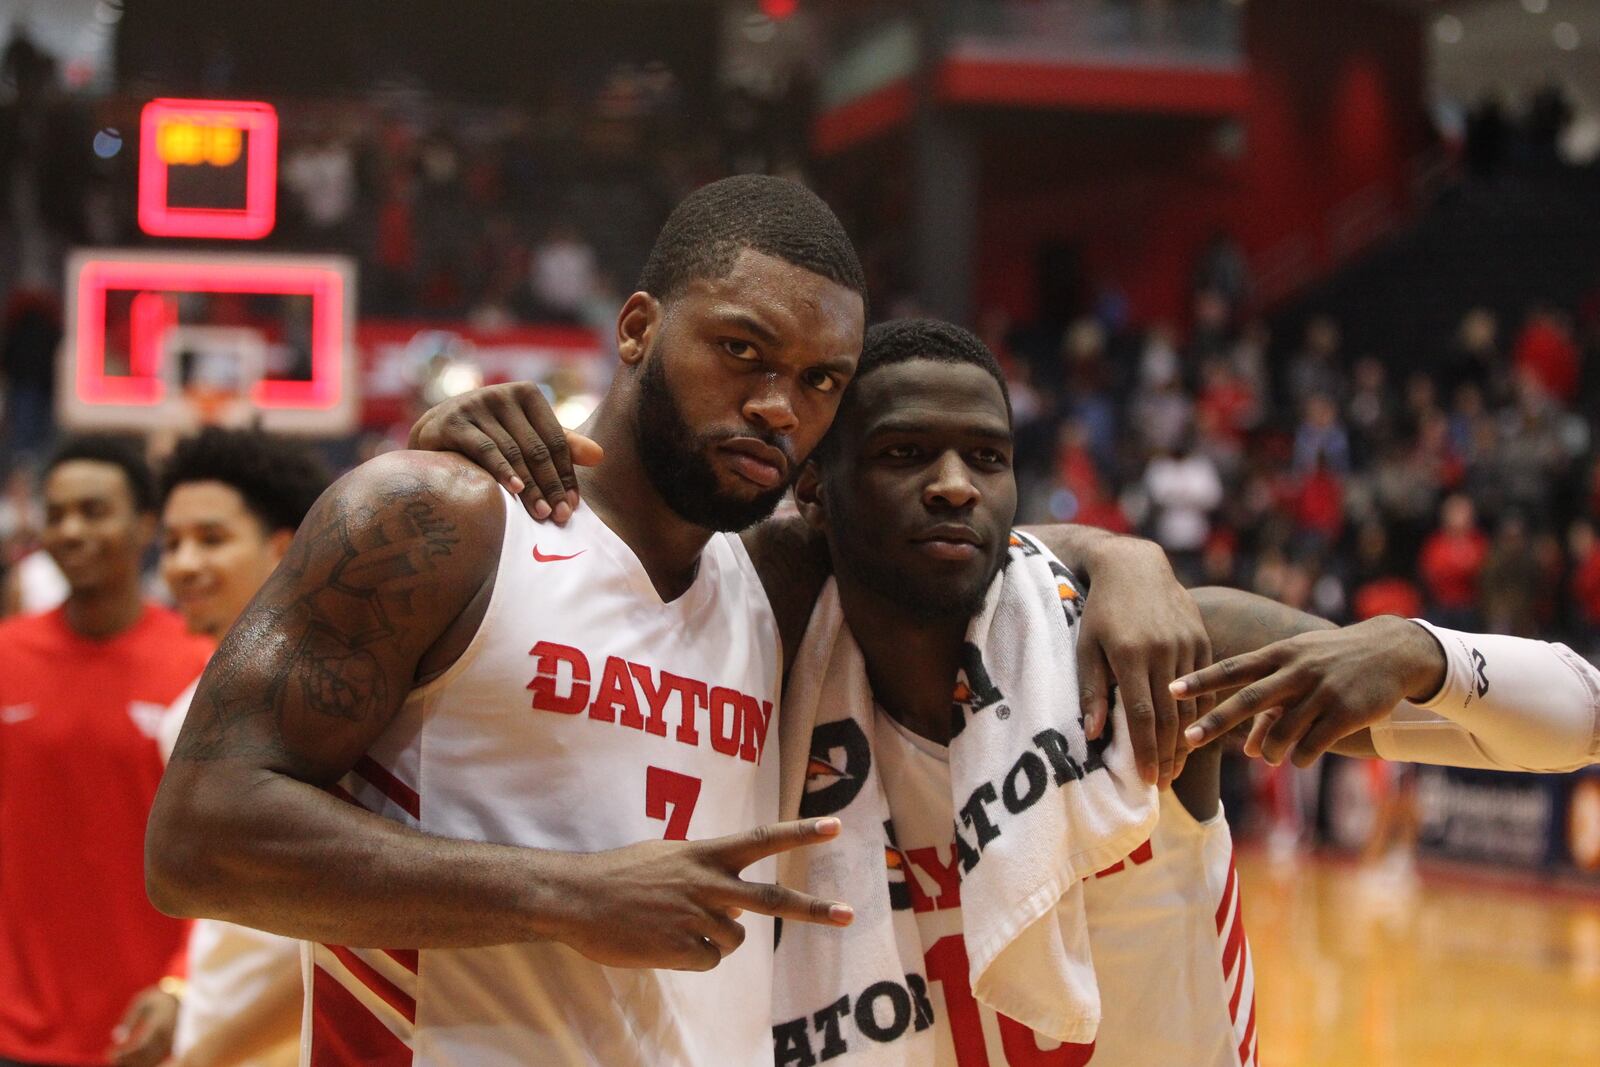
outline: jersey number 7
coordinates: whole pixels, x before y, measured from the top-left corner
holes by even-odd
[[[648,818],[665,820],[667,824],[663,836],[667,840],[686,840],[689,823],[703,783],[700,779],[651,765],[646,774],[646,814]]]

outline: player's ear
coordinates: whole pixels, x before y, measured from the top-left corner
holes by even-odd
[[[275,564],[282,561],[289,548],[294,536],[294,530],[286,528],[281,528],[272,532],[267,541],[267,551]]]
[[[619,355],[624,364],[635,366],[642,360],[660,320],[660,302],[648,293],[640,291],[632,294],[619,312],[617,324],[617,343]]]
[[[818,531],[826,531],[827,518],[819,471],[814,460],[809,460],[804,464],[794,487],[794,495],[799,513],[809,526]]]

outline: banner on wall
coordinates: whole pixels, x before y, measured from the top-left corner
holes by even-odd
[[[1569,774],[1517,774],[1432,767],[1418,768],[1417,798],[1420,846],[1424,854],[1509,868],[1548,873],[1600,886],[1600,768]]]
[[[516,326],[487,330],[456,322],[367,319],[357,323],[355,338],[363,388],[362,425],[373,430],[411,422],[417,415],[419,386],[442,361],[472,366],[486,385],[527,379],[545,385],[557,396],[580,395],[595,397],[603,393],[614,369],[614,360],[595,331],[567,326]]]

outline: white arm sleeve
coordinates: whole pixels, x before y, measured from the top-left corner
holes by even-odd
[[[1446,680],[1437,695],[1422,704],[1401,703],[1386,722],[1371,727],[1373,746],[1382,759],[1489,769],[1547,772],[1569,771],[1600,762],[1600,671],[1563,645],[1498,635],[1460,633],[1415,620],[1439,642],[1446,659]]]

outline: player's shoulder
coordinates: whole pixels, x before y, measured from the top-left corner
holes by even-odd
[[[53,647],[72,635],[66,623],[64,606],[58,606],[48,610],[16,614],[0,621],[0,649],[18,643],[29,648],[42,645]]]
[[[813,529],[799,516],[770,519],[742,532],[739,538],[769,592],[776,590],[787,596],[797,594],[808,608],[831,571],[827,545],[823,535]]]
[[[500,488],[488,473],[461,457],[448,453],[402,450],[383,454],[356,467],[336,481],[325,493],[322,501],[337,509],[375,514],[394,510],[417,516],[444,519],[473,528],[481,528],[497,542],[504,525],[505,506]]]
[[[778,623],[787,662],[792,661],[818,596],[831,573],[831,564],[825,538],[798,516],[769,520],[743,532],[740,537],[751,559]]]
[[[491,572],[498,560],[505,528],[506,506],[502,491],[487,473],[458,456],[431,452],[395,451],[367,461],[342,476],[325,491],[298,530],[290,561],[299,569],[304,561],[342,552],[390,551],[396,543],[424,540],[431,570],[471,581]]]
[[[486,471],[455,453],[408,450],[399,450],[382,454],[354,468],[334,485],[345,485],[345,491],[386,497],[409,492],[430,494],[453,506],[468,509],[502,506],[497,483]]]

